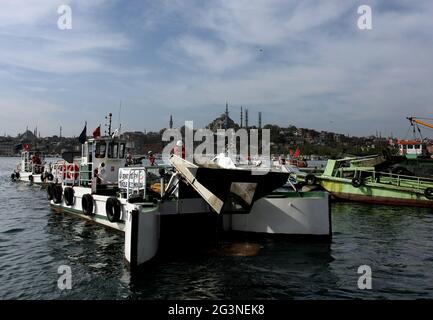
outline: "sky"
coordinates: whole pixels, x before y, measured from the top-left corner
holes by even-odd
[[[226,100],[230,106],[230,117],[239,122],[241,105],[249,110],[249,124],[257,124],[258,111],[263,112],[263,124],[291,125],[352,135],[391,134],[404,138],[409,127],[407,116],[433,117],[433,2],[429,0],[406,1],[396,0],[295,1],[283,0],[157,0],[59,0],[0,0],[0,135],[7,134],[14,136],[28,127],[32,130],[37,126],[42,136],[57,134],[61,125],[65,136],[78,136],[87,120],[90,130],[105,122],[105,115],[112,111],[115,128],[121,122],[123,131],[155,131],[168,126],[169,118],[172,114],[175,126],[181,126],[186,120],[192,120],[196,128],[205,126],[224,111]],[[72,11],[72,30],[58,29],[58,6],[69,5]],[[358,8],[368,4],[372,10],[372,30],[358,29]],[[423,129],[427,137],[431,133]]]

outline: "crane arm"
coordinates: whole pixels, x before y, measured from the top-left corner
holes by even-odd
[[[433,124],[430,124],[423,121],[419,120],[415,117],[408,117],[407,119],[409,120],[411,124],[415,123],[420,124],[429,128],[433,129]]]

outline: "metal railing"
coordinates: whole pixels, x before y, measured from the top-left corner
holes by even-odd
[[[146,198],[146,177],[147,173],[146,168],[140,167],[142,168],[131,168],[127,169],[126,190],[126,197],[128,201],[132,196],[140,196],[140,193],[142,190],[143,194],[142,196],[143,200]],[[118,181],[121,181],[120,177]]]
[[[380,181],[383,177],[382,183],[389,183],[396,186],[401,187],[407,187],[419,189],[421,190],[427,187],[433,187],[433,179],[431,178],[422,177],[405,175],[386,172],[380,172],[364,170],[354,170],[354,177],[362,177],[363,173],[368,174],[362,178],[366,181],[369,182],[381,183]]]

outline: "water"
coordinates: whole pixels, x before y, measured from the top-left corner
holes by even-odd
[[[257,256],[232,256],[218,251],[192,255],[166,255],[160,258],[142,274],[132,277],[123,262],[123,235],[69,215],[51,213],[44,192],[39,187],[9,182],[10,171],[18,159],[0,157],[0,285],[0,298],[5,299],[275,299],[351,299],[355,298],[372,299],[380,298],[397,299],[433,298],[433,213],[428,209],[388,207],[341,203],[333,204],[333,221],[334,237],[332,245],[316,244],[295,244],[282,241],[268,240],[258,243],[260,250]],[[373,289],[369,291],[358,290],[358,270],[359,265],[370,265],[373,273]],[[58,289],[58,268],[63,264],[72,268],[72,290],[63,292]]]

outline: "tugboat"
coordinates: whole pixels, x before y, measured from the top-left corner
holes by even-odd
[[[29,145],[25,144],[22,152],[21,153],[21,159],[14,170],[11,175],[11,180],[16,181],[28,182],[31,184],[41,184],[47,181],[54,181],[55,178],[52,172],[52,168],[47,164],[45,163],[43,154],[38,151],[31,151]]]
[[[306,236],[315,234],[326,237],[327,242],[330,238],[330,225],[329,214],[323,219],[314,219],[305,214],[305,210],[315,213],[328,199],[320,199],[307,205],[300,203],[295,195],[288,202],[286,195],[271,193],[288,182],[289,173],[272,171],[259,174],[250,169],[232,169],[199,167],[176,155],[170,155],[170,166],[164,165],[149,167],[126,166],[125,141],[109,134],[108,136],[88,139],[83,145],[81,158],[76,163],[66,163],[66,176],[74,175],[74,179],[66,179],[51,183],[47,189],[47,195],[54,212],[69,212],[83,218],[120,231],[125,233],[125,258],[130,268],[136,268],[151,260],[157,253],[161,245],[174,246],[182,240],[197,244],[209,238],[214,238],[217,232],[236,231],[266,234],[299,234]],[[266,199],[270,194],[276,202],[285,199],[280,208],[276,208]],[[282,214],[285,206],[291,207],[292,215],[288,217]],[[78,164],[78,172],[67,169]]]

